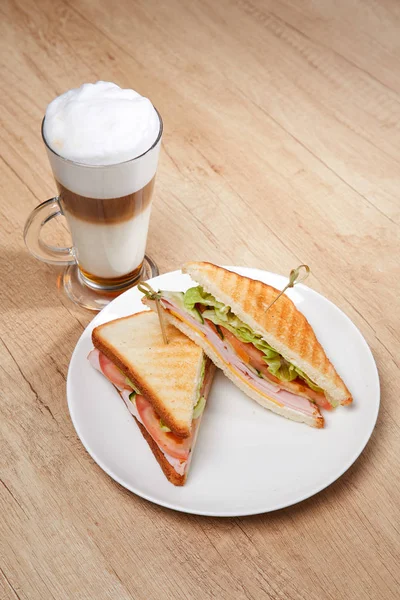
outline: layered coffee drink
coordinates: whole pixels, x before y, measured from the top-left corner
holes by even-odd
[[[126,90],[106,81],[94,84],[85,84],[58,97],[48,106],[43,124],[43,135],[59,192],[59,200],[71,232],[75,256],[84,281],[93,287],[112,288],[127,285],[139,277],[144,258],[151,208],[151,203],[161,141],[162,127],[161,119],[150,101],[132,90]]]
[[[86,279],[104,287],[124,284],[137,277],[140,273],[145,252],[151,205],[151,199],[155,180],[154,176],[143,188],[122,197],[102,199],[93,198],[74,193],[57,180],[61,205],[71,231],[77,259],[81,272]]]

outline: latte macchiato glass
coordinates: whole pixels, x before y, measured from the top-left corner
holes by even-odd
[[[98,83],[87,84],[56,99],[55,103],[62,99],[61,110],[57,103],[52,113],[48,110],[42,124],[42,135],[58,190],[58,196],[39,205],[31,214],[26,224],[24,234],[27,247],[36,258],[55,264],[74,264],[64,274],[64,286],[69,296],[78,303],[98,311],[114,296],[135,283],[142,276],[154,185],[162,136],[162,119],[149,101],[130,90],[122,90],[113,84]],[[58,248],[47,246],[40,237],[41,227],[51,219],[61,214],[65,216],[72,238],[73,248]],[[148,275],[158,274],[152,270]],[[132,92],[126,98],[125,92]],[[46,119],[52,119],[48,125]]]

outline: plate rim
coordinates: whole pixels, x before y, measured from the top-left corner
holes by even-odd
[[[130,492],[154,504],[179,512],[200,516],[227,518],[251,516],[273,512],[298,504],[318,494],[342,477],[359,458],[369,441],[376,426],[380,408],[380,397],[381,393],[379,373],[372,351],[362,333],[346,313],[329,299],[301,282],[296,288],[305,288],[315,296],[319,297],[329,304],[332,309],[339,312],[347,321],[362,343],[372,362],[374,369],[373,375],[375,382],[377,395],[374,413],[370,428],[366,433],[362,442],[346,465],[331,477],[328,482],[322,485],[318,484],[312,490],[300,495],[291,501],[279,503],[273,508],[248,510],[219,511],[205,510],[196,510],[184,507],[168,501],[161,500],[141,491],[114,473],[107,466],[97,455],[96,451],[87,444],[80,432],[78,423],[72,405],[71,377],[72,365],[76,355],[82,339],[88,330],[96,326],[97,321],[101,321],[101,315],[108,310],[111,305],[122,297],[137,292],[137,287],[130,288],[112,301],[91,319],[77,341],[71,355],[67,373],[66,390],[68,410],[72,423],[80,441],[91,458],[108,476]],[[267,276],[271,276],[285,279],[284,275],[254,267],[236,266],[224,266],[223,268],[243,274],[253,279],[248,272]],[[156,279],[166,276],[183,276],[182,270],[178,269],[160,274],[148,280],[150,284]]]

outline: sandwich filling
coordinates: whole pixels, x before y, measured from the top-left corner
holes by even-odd
[[[213,378],[214,368],[208,357],[204,359],[198,384],[196,400],[194,408],[191,432],[189,437],[183,438],[176,435],[165,425],[155,411],[151,403],[141,394],[139,389],[125,375],[120,369],[101,352],[95,348],[88,355],[89,361],[94,368],[99,371],[117,388],[129,411],[146,430],[155,442],[167,461],[179,475],[184,475],[189,467],[192,449],[195,443],[200,423]]]
[[[189,289],[186,293],[178,292],[161,292],[161,302],[165,310],[188,325],[198,334],[203,336],[227,367],[257,391],[280,406],[284,406],[308,415],[319,414],[315,404],[329,410],[332,406],[320,388],[300,369],[286,360],[263,339],[233,313],[230,308],[217,301],[213,296],[199,286]]]

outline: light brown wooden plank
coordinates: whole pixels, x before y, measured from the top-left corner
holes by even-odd
[[[400,11],[395,0],[296,2],[281,0],[168,1],[8,0],[0,5],[0,52],[2,57],[0,163],[0,478],[1,599],[188,599],[197,598],[297,600],[397,598],[399,589],[400,527],[399,431],[400,271],[400,203],[398,198],[400,85],[399,42]],[[151,505],[120,488],[96,466],[80,444],[69,418],[65,394],[65,379],[72,349],[92,315],[72,305],[56,286],[61,271],[28,257],[21,237],[26,216],[35,205],[56,192],[40,136],[40,124],[47,102],[67,89],[100,78],[135,88],[152,99],[164,118],[165,128],[148,248],[163,271],[175,269],[186,259],[206,259],[224,264],[242,264],[286,273],[298,262],[308,262],[314,272],[308,283],[342,308],[363,332],[377,360],[382,382],[382,410],[371,441],[357,463],[332,487],[298,506],[265,516],[220,520],[183,515]],[[65,239],[62,225],[54,234],[56,240]]]

